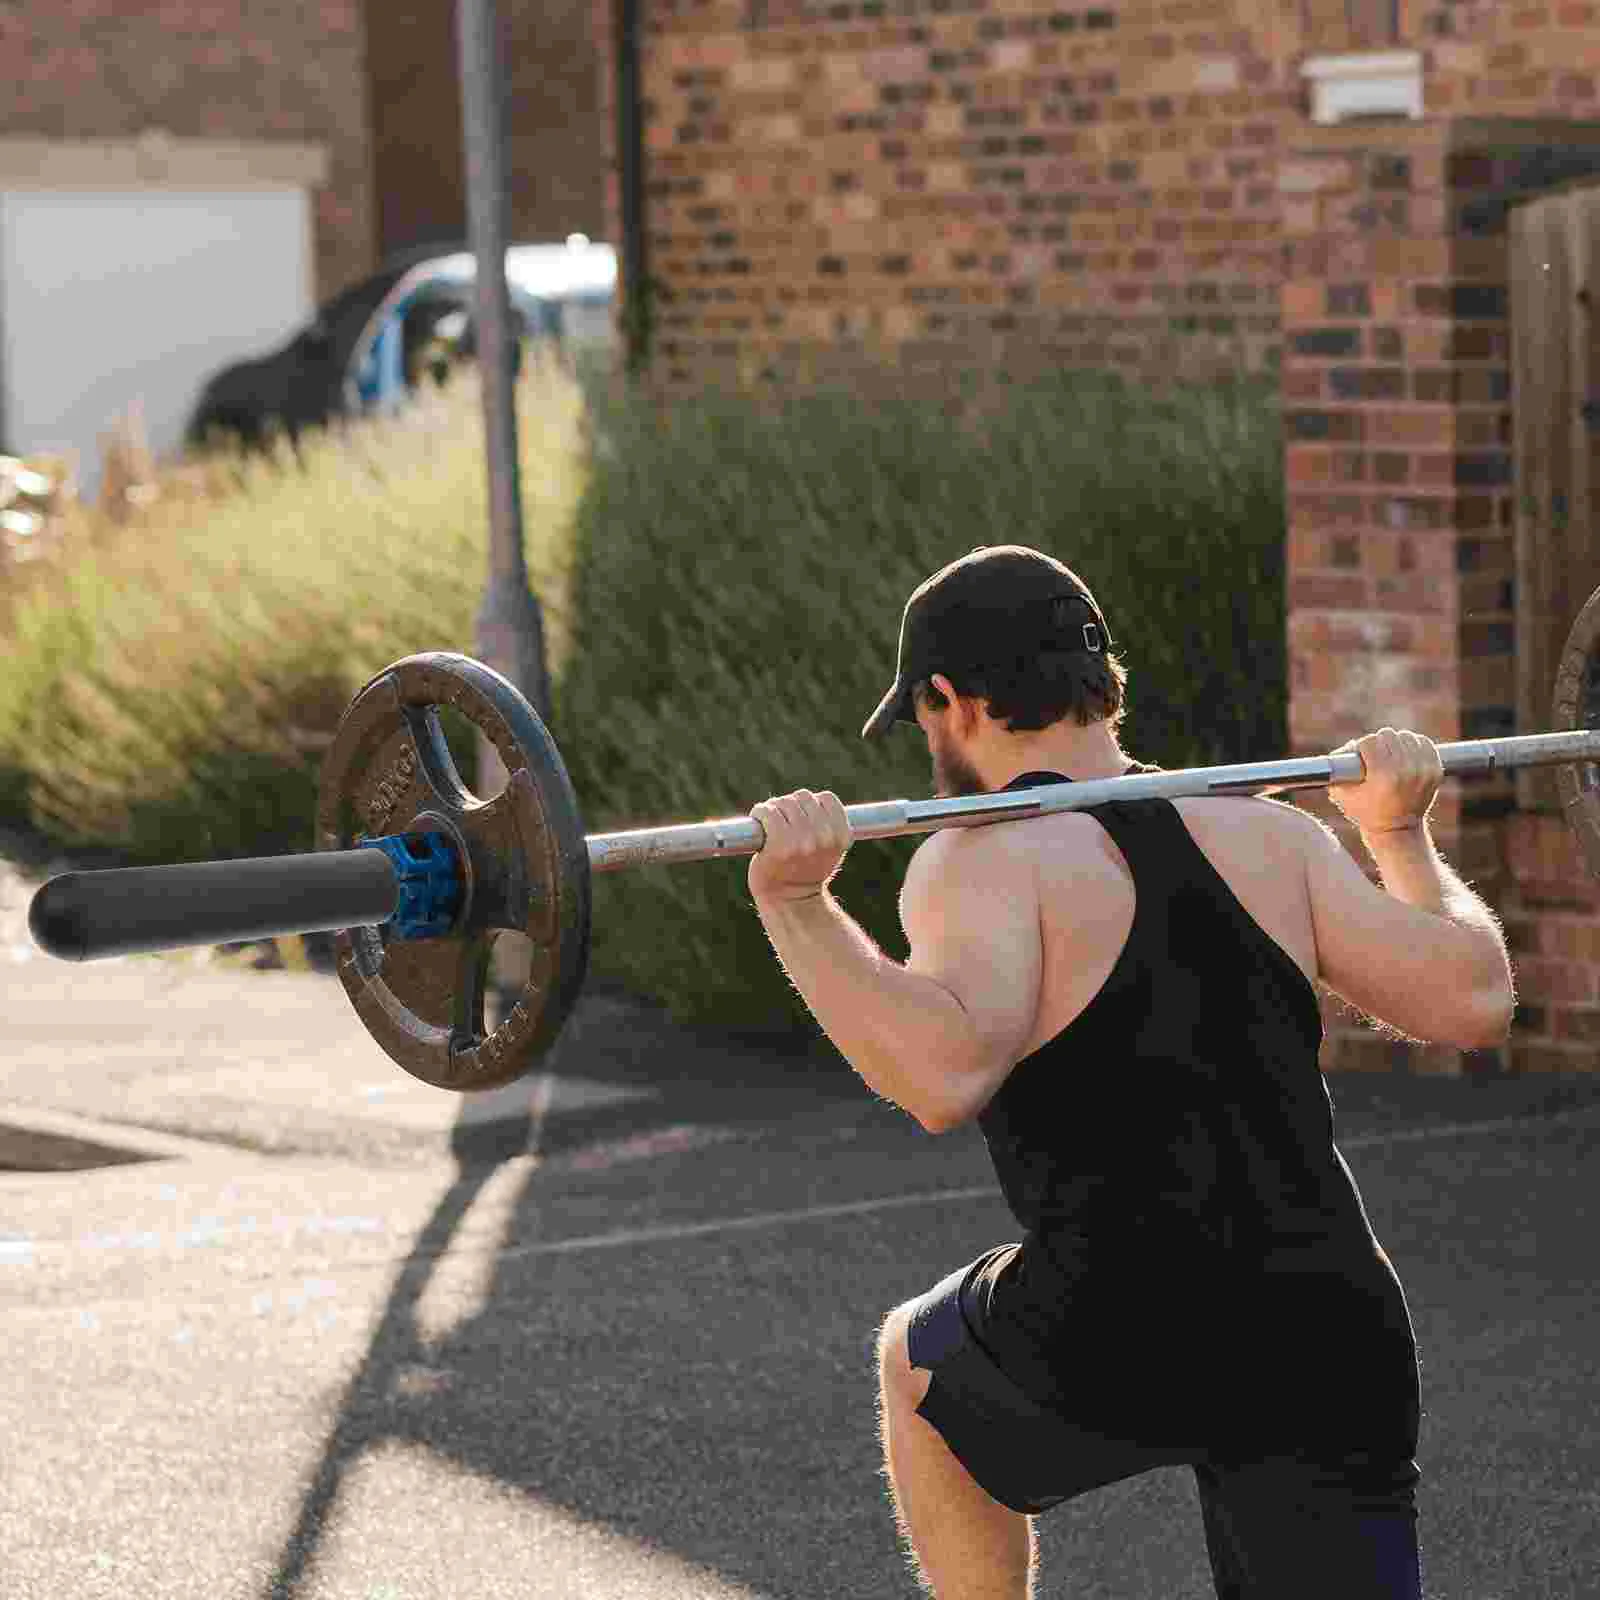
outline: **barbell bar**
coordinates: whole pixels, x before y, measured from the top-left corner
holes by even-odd
[[[368,839],[358,850],[62,874],[34,895],[29,920],[36,943],[57,959],[80,961],[366,926],[387,926],[393,940],[434,939],[449,932],[461,912],[464,884],[458,853],[447,834],[423,832]],[[896,837],[1080,810],[1114,801],[1265,794],[1359,782],[1363,776],[1361,758],[1350,753],[1176,770],[1034,787],[1028,790],[915,801],[902,799],[845,806],[852,841]],[[746,815],[585,836],[590,872],[751,856],[763,847],[766,835],[759,820]],[[1446,776],[1600,760],[1600,730],[1445,743],[1437,747]]]
[[[760,822],[748,815],[585,836],[565,763],[543,722],[513,684],[470,656],[437,652],[405,657],[368,682],[343,715],[322,767],[317,824],[318,851],[313,854],[62,874],[41,885],[29,908],[29,927],[38,945],[52,955],[73,960],[335,930],[337,971],[363,1023],[394,1061],[428,1083],[462,1092],[495,1088],[533,1069],[575,1005],[588,960],[591,875],[633,867],[749,856],[765,842]],[[1361,757],[1347,753],[1156,772],[979,795],[847,805],[851,839],[886,838],[1073,811],[1116,801],[1273,793],[1360,782]],[[1600,874],[1600,678],[1594,658],[1600,618],[1598,590],[1574,623],[1557,673],[1554,732],[1439,744],[1444,773],[1456,777],[1543,766],[1556,766],[1563,808],[1591,870]],[[485,802],[469,792],[456,770],[437,715],[453,705],[493,743],[509,776],[504,792]],[[496,1028],[486,1027],[484,1004],[492,944],[508,930],[525,934],[531,946],[529,979]]]
[[[1328,755],[1157,772],[1034,787],[1029,790],[913,801],[902,799],[845,806],[852,841],[902,836],[1085,809],[1112,802],[1157,798],[1260,795],[1360,782],[1365,773],[1360,757],[1354,751]],[[603,872],[638,866],[755,855],[764,846],[765,832],[755,817],[745,816],[587,836],[590,871]],[[1481,775],[1508,769],[1600,761],[1600,731],[1579,731],[1445,743],[1437,746],[1445,776]]]

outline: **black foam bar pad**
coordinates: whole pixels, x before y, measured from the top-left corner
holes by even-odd
[[[50,879],[34,894],[29,911],[29,930],[40,947],[55,957],[74,962],[197,945],[223,944],[277,936],[383,924],[398,910],[399,886],[393,866],[381,850],[362,848],[303,855],[67,873]]]

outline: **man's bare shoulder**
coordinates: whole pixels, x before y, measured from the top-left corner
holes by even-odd
[[[1081,855],[1086,858],[1098,852],[1098,825],[1085,813],[1057,813],[1047,816],[976,826],[943,829],[928,836],[914,851],[905,876],[908,884],[915,878],[921,886],[932,887],[944,882],[989,884],[1034,876],[1038,868],[1042,846],[1056,863]]]
[[[1088,812],[1058,812],[1047,816],[982,826],[943,829],[926,837],[914,851],[908,871],[932,882],[952,872],[963,876],[986,874],[1011,866],[1030,868],[1043,841],[1056,861],[1078,854],[1099,857],[1104,851],[1101,825]],[[1253,833],[1262,849],[1272,848],[1275,853],[1292,852],[1302,860],[1310,849],[1341,849],[1336,832],[1319,818],[1289,801],[1267,796],[1198,797],[1201,814],[1248,840]]]
[[[908,884],[914,878],[929,886],[944,882],[981,882],[1031,868],[1034,845],[1026,835],[1029,824],[1010,821],[985,825],[945,828],[927,836],[914,850],[905,876]]]
[[[1196,831],[1212,836],[1226,834],[1236,849],[1272,855],[1280,860],[1290,854],[1303,861],[1311,849],[1338,845],[1335,833],[1315,815],[1290,801],[1270,796],[1218,796],[1176,801],[1188,822],[1202,824]]]
[[[1275,838],[1291,843],[1302,851],[1311,847],[1326,848],[1330,845],[1343,849],[1334,830],[1312,812],[1292,802],[1268,796],[1247,797],[1247,803],[1252,809],[1249,820],[1271,830]]]

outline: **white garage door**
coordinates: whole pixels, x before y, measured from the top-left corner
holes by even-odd
[[[202,382],[231,361],[266,354],[307,321],[314,306],[310,203],[305,189],[286,187],[233,191],[155,189],[19,191],[0,193],[0,405],[5,447],[18,453],[75,453],[85,497],[98,493],[100,437],[136,404],[141,405],[148,442],[159,457],[177,446]]]

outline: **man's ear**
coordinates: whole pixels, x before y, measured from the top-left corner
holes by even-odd
[[[969,696],[963,696],[945,675],[934,673],[929,680],[956,712],[957,726],[965,733],[970,733],[979,703]]]

